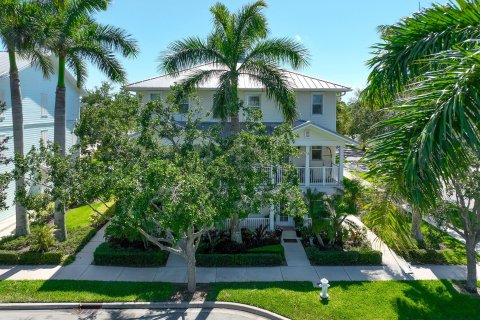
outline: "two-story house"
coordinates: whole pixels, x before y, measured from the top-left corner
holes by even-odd
[[[42,72],[32,65],[30,61],[17,56],[23,106],[24,128],[24,153],[28,152],[32,146],[38,146],[41,139],[45,141],[53,141],[54,127],[54,111],[56,84],[58,74],[56,70],[48,79],[44,78]],[[0,116],[0,139],[9,137],[5,154],[8,158],[13,156],[13,130],[9,75],[9,67],[8,52],[0,52],[0,101],[6,102],[6,110]],[[75,78],[67,71],[66,76],[66,94],[67,110],[66,119],[67,149],[77,142],[73,132],[74,126],[80,115],[80,97],[83,91],[77,88]],[[11,182],[7,192],[7,201],[8,209],[0,212],[0,221],[2,225],[11,227],[15,221],[15,209],[13,201],[15,193],[14,182]],[[11,171],[14,164],[0,165],[0,172]],[[52,61],[55,67],[57,61]]]
[[[289,160],[296,165],[299,179],[302,190],[311,189],[330,194],[337,192],[342,189],[342,185],[344,165],[344,149],[347,144],[358,145],[356,142],[336,132],[336,103],[340,96],[351,89],[345,86],[287,70],[283,70],[296,97],[296,105],[299,115],[294,124],[294,130],[298,135],[294,143],[300,149],[300,157]],[[262,86],[245,75],[241,75],[239,81],[239,98],[243,101],[246,108],[260,108],[263,116],[262,122],[269,126],[273,127],[285,121],[275,102],[267,97]],[[212,63],[183,71],[176,77],[166,75],[144,80],[127,85],[126,89],[142,95],[144,102],[159,98],[164,99],[171,87],[199,68],[206,69],[213,68]],[[203,117],[207,124],[221,121],[208,115],[211,111],[214,93],[218,85],[218,80],[212,79],[198,87],[197,94],[204,112]],[[293,225],[293,219],[281,214],[281,209],[273,207],[258,214],[252,214],[250,218],[259,219],[256,224],[268,223],[272,229],[273,225],[288,226]],[[181,108],[184,113],[188,110],[190,101],[183,101]],[[184,114],[180,113],[176,117],[177,122],[185,121]],[[282,179],[281,172],[276,174],[275,179]]]

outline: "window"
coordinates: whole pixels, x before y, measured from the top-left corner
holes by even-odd
[[[261,106],[261,99],[260,95],[251,95],[247,96],[247,107],[252,108],[260,108]]]
[[[322,160],[322,147],[320,146],[314,146],[312,147],[311,156],[312,160]]]
[[[180,113],[185,114],[188,112],[189,108],[189,102],[188,98],[183,98],[179,103],[179,105]]]
[[[41,96],[41,117],[43,118],[48,116],[48,95],[44,93],[42,93]]]
[[[161,99],[161,95],[159,94],[150,94],[150,100],[154,100]]]
[[[48,135],[48,130],[41,130],[41,139],[45,145],[49,140]]]
[[[319,115],[323,114],[323,95],[319,94],[316,94],[312,95],[312,114],[315,115]]]

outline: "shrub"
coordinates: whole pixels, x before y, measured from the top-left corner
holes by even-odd
[[[57,265],[61,263],[63,258],[63,254],[61,252],[55,251],[40,253],[42,252],[35,252],[29,251],[25,252],[7,251],[0,251],[0,264],[10,265],[19,264],[26,264],[37,265],[44,264],[53,265]]]
[[[55,244],[55,239],[53,234],[54,226],[44,225],[37,228],[32,231],[32,245],[31,247],[33,251],[41,252],[45,252]]]
[[[411,249],[409,250],[405,250],[401,252],[401,255],[413,263],[426,264],[448,264],[446,256],[451,250],[444,250],[422,249]]]
[[[196,265],[202,267],[216,267],[239,266],[275,266],[282,265],[284,260],[282,255],[278,253],[247,253],[245,254],[196,254]]]
[[[317,248],[313,247],[308,247],[304,249],[312,265],[380,265],[382,262],[382,253],[378,251],[369,250],[361,251],[321,251]]]
[[[141,267],[152,266],[160,266],[165,265],[168,257],[168,252],[155,249],[140,250],[135,248],[122,248],[113,246],[108,243],[103,243],[94,251],[94,264],[99,265],[131,266]]]

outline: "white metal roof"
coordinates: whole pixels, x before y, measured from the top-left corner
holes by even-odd
[[[9,61],[8,52],[4,51],[0,51],[0,78],[9,77]],[[19,72],[30,67],[36,68],[36,66],[33,66],[30,60],[21,57],[17,55],[16,57],[17,67]],[[77,87],[76,78],[66,69],[66,78],[76,89]],[[58,60],[55,56],[51,55],[50,58],[53,63],[54,70],[58,70]],[[79,89],[81,95],[86,95],[87,93],[84,88]]]
[[[294,124],[293,132],[294,131],[296,131],[306,127],[313,127],[321,131],[346,142],[347,143],[357,146],[360,144],[356,141],[340,134],[339,133],[329,129],[325,128],[325,127],[318,124],[313,123],[310,121],[306,121],[298,124]]]
[[[189,76],[199,70],[226,70],[223,66],[212,63],[198,66],[181,72],[175,77],[168,74],[128,84],[125,88],[131,91],[154,90],[168,89],[176,83],[180,83]],[[297,90],[312,90],[331,91],[342,92],[351,91],[351,88],[338,84],[309,76],[287,70],[281,69],[284,73],[292,89]],[[259,82],[244,74],[241,74],[239,78],[239,89],[247,90],[248,89],[262,89],[263,87]],[[197,88],[202,89],[214,89],[218,87],[218,78],[214,78],[202,84]]]
[[[8,52],[4,51],[0,51],[0,78],[5,77],[9,75],[9,61]],[[23,70],[31,65],[30,61],[17,56],[17,66],[19,71]]]

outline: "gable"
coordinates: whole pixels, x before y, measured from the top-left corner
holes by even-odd
[[[308,122],[304,123],[295,127],[294,126],[294,131],[298,136],[294,144],[300,146],[313,146],[317,145],[328,146],[344,146],[350,144],[357,146],[359,145],[359,143],[347,137],[343,136],[338,133],[319,126],[315,124]]]

